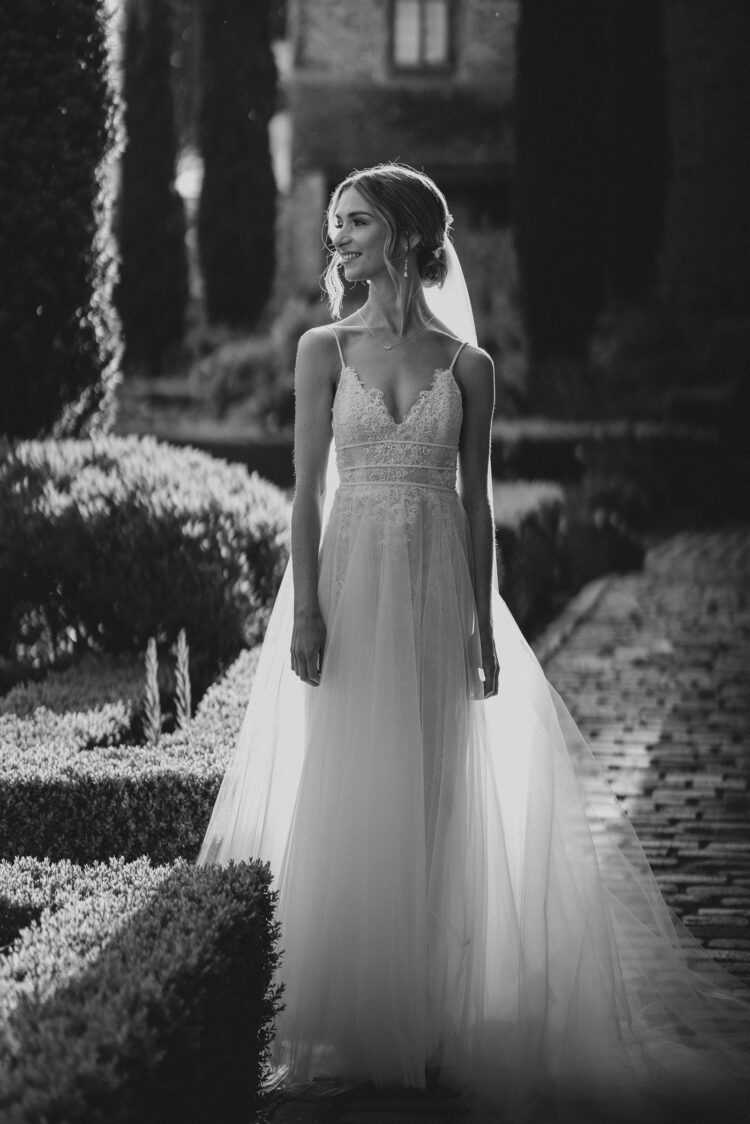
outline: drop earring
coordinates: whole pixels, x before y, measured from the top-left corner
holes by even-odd
[[[408,251],[404,262],[404,271],[403,273],[404,279],[408,279]]]

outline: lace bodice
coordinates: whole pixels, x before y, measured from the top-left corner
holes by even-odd
[[[382,391],[364,386],[356,371],[351,366],[343,365],[333,407],[333,429],[340,483],[344,487],[383,483],[401,483],[431,489],[455,492],[457,454],[462,415],[461,394],[450,368],[436,370],[429,387],[421,391],[402,420],[397,423],[388,410]]]

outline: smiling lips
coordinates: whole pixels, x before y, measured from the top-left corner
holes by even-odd
[[[343,263],[347,263],[352,261],[357,257],[361,256],[359,252],[340,252],[340,257]]]

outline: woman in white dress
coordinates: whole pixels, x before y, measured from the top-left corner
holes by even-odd
[[[634,833],[559,697],[550,686],[497,592],[489,467],[494,378],[491,360],[476,344],[462,277],[449,237],[451,218],[443,195],[430,178],[403,165],[384,165],[353,174],[333,193],[327,220],[334,250],[325,280],[337,318],[345,279],[370,282],[368,299],[353,316],[303,334],[297,360],[292,560],[277,598],[236,751],[225,776],[198,862],[225,862],[256,857],[270,862],[278,892],[285,1008],[276,1026],[275,1060],[293,1082],[324,1074],[382,1085],[423,1087],[429,1074],[473,1093],[477,1106],[519,1114],[550,1104],[560,1117],[593,1103],[595,1120],[610,1114],[628,1120],[709,1103],[727,1118],[744,1062],[742,1028],[748,1009],[725,990],[726,979],[667,909]]]

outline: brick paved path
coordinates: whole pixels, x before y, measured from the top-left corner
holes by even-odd
[[[750,526],[711,533],[680,534],[649,551],[643,572],[607,579],[597,587],[594,605],[545,665],[548,676],[567,703],[633,823],[669,904],[716,958],[725,960],[738,976],[750,979]]]
[[[738,978],[750,981],[750,525],[703,533],[681,533],[649,550],[643,572],[610,577],[585,589],[535,646],[550,679],[565,700],[629,814],[669,904],[717,959],[725,960]],[[273,1124],[458,1124],[464,1117],[463,1104],[445,1095],[350,1092],[322,1098],[310,1091],[311,1099],[282,1101],[273,1114]]]

